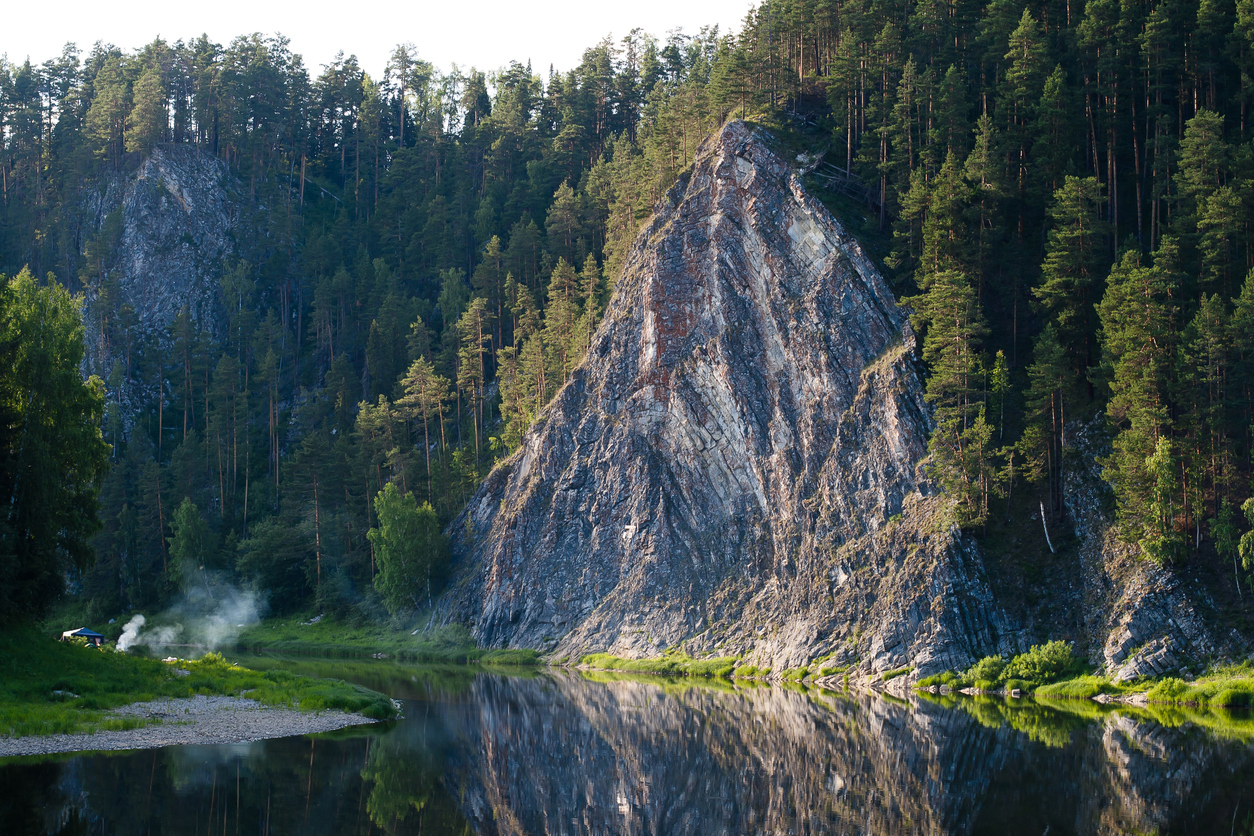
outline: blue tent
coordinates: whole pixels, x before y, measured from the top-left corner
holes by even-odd
[[[61,636],[62,640],[67,640],[73,638],[85,638],[91,643],[97,646],[101,646],[105,637],[101,634],[87,628],[80,628],[75,630],[64,631]]]

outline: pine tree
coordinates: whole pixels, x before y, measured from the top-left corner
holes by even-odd
[[[924,334],[923,357],[929,368],[925,399],[934,405],[936,425],[929,444],[932,459],[931,472],[951,498],[953,521],[963,527],[982,524],[987,514],[988,493],[991,486],[991,429],[985,420],[982,396],[982,374],[979,345],[987,330],[969,280],[962,272],[945,269],[929,276],[923,294],[904,301],[916,309],[911,322]]]
[[[1045,485],[1049,496],[1051,513],[1056,513],[1063,508],[1065,475],[1063,471],[1067,421],[1070,417],[1071,394],[1074,384],[1072,365],[1058,338],[1056,328],[1051,324],[1046,326],[1036,341],[1033,363],[1028,367],[1028,386],[1025,396],[1026,403],[1024,432],[1017,446],[1022,455],[1029,480]]]
[[[457,323],[457,329],[460,339],[457,385],[460,391],[470,392],[475,433],[476,463],[480,456],[480,440],[484,424],[484,390],[488,370],[485,360],[490,348],[491,338],[492,318],[485,299],[477,297],[472,300]]]
[[[1064,352],[1074,380],[1083,380],[1094,363],[1097,325],[1095,303],[1101,296],[1106,263],[1108,227],[1100,218],[1103,192],[1096,179],[1067,176],[1062,187],[1055,192],[1049,215],[1052,224],[1041,269],[1041,281],[1033,291],[1038,309],[1055,328],[1055,339]]]
[[[128,152],[149,155],[157,144],[163,140],[168,126],[167,96],[160,69],[156,67],[147,67],[134,84],[133,93],[133,107],[126,119],[125,147]]]
[[[1171,539],[1161,526],[1166,522],[1165,486],[1158,484],[1175,452],[1159,443],[1169,435],[1170,377],[1174,367],[1176,338],[1174,297],[1180,286],[1177,250],[1174,239],[1164,239],[1150,266],[1144,265],[1138,252],[1128,251],[1109,274],[1106,292],[1099,307],[1103,338],[1104,370],[1109,380],[1110,398],[1106,410],[1114,432],[1111,454],[1102,461],[1104,477],[1114,490],[1121,535],[1129,542],[1158,542],[1157,551],[1145,550],[1150,556],[1161,560]]]

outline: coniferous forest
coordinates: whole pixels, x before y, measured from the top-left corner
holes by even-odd
[[[1063,521],[1076,433],[1099,436],[1120,535],[1157,563],[1222,565],[1243,589],[1254,552],[1254,386],[1254,0],[883,3],[867,0],[767,0],[736,31],[652,36],[639,30],[589,46],[577,68],[540,70],[513,62],[495,71],[442,71],[402,44],[376,79],[348,55],[314,71],[281,36],[152,43],[134,52],[101,43],[38,63],[0,63],[0,272],[10,276],[4,351],[28,338],[17,310],[37,295],[84,294],[102,311],[103,337],[128,349],[109,371],[97,410],[109,461],[84,476],[99,481],[99,527],[80,521],[65,539],[74,580],[101,615],[168,602],[194,567],[261,585],[275,610],[422,607],[447,562],[437,540],[496,461],[507,456],[584,355],[633,235],[708,133],[730,117],[754,120],[824,156],[806,180],[872,252],[913,314],[935,413],[931,470],[953,499],[953,522],[981,536],[1010,516],[1015,502]],[[163,334],[136,334],[134,311],[110,301],[117,219],[87,225],[81,208],[95,182],[135,170],[156,148],[175,145],[221,159],[235,182],[246,217],[222,275],[222,338],[184,311]],[[5,482],[16,482],[34,407],[6,394]],[[4,535],[7,567],[32,526],[9,506]],[[7,615],[44,608],[56,595],[47,582],[39,595],[0,597]],[[426,543],[396,572],[399,542]]]

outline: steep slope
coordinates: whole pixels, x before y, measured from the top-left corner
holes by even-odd
[[[929,426],[912,330],[880,275],[858,245],[752,129],[735,121],[705,141],[690,174],[673,188],[635,243],[588,356],[511,457],[495,470],[452,526],[456,579],[443,604],[447,618],[468,621],[481,644],[539,646],[560,656],[594,649],[645,657],[680,644],[693,654],[735,654],[780,669],[825,656],[879,671],[912,663],[923,671],[960,666],[985,653],[1011,649],[1019,643],[991,599],[974,545],[937,525],[938,499],[921,469]]]

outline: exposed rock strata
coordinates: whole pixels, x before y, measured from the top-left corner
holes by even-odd
[[[487,646],[537,646],[561,656],[594,650],[649,657],[678,644],[694,654],[734,654],[781,670],[833,654],[831,664],[857,663],[875,672],[912,664],[920,671],[962,667],[987,652],[1012,652],[1019,642],[989,591],[978,552],[970,541],[937,525],[940,500],[921,469],[929,427],[913,333],[887,286],[859,245],[770,150],[763,136],[734,121],[703,144],[691,173],[673,188],[633,245],[605,318],[585,360],[525,438],[520,450],[492,473],[452,527],[457,578],[443,605],[447,617],[471,622],[476,639]]]
[[[233,237],[239,221],[239,206],[230,194],[228,170],[222,161],[186,145],[158,146],[133,175],[105,178],[85,208],[93,236],[105,227],[106,218],[113,212],[121,212],[120,235],[106,254],[105,271],[112,298],[104,296],[100,277],[90,277],[84,321],[87,331],[87,370],[107,377],[114,360],[123,355],[116,312],[128,306],[132,312],[128,340],[135,344],[152,335],[161,335],[185,305],[194,322],[216,339],[221,336],[221,278],[226,260],[233,250]]]

